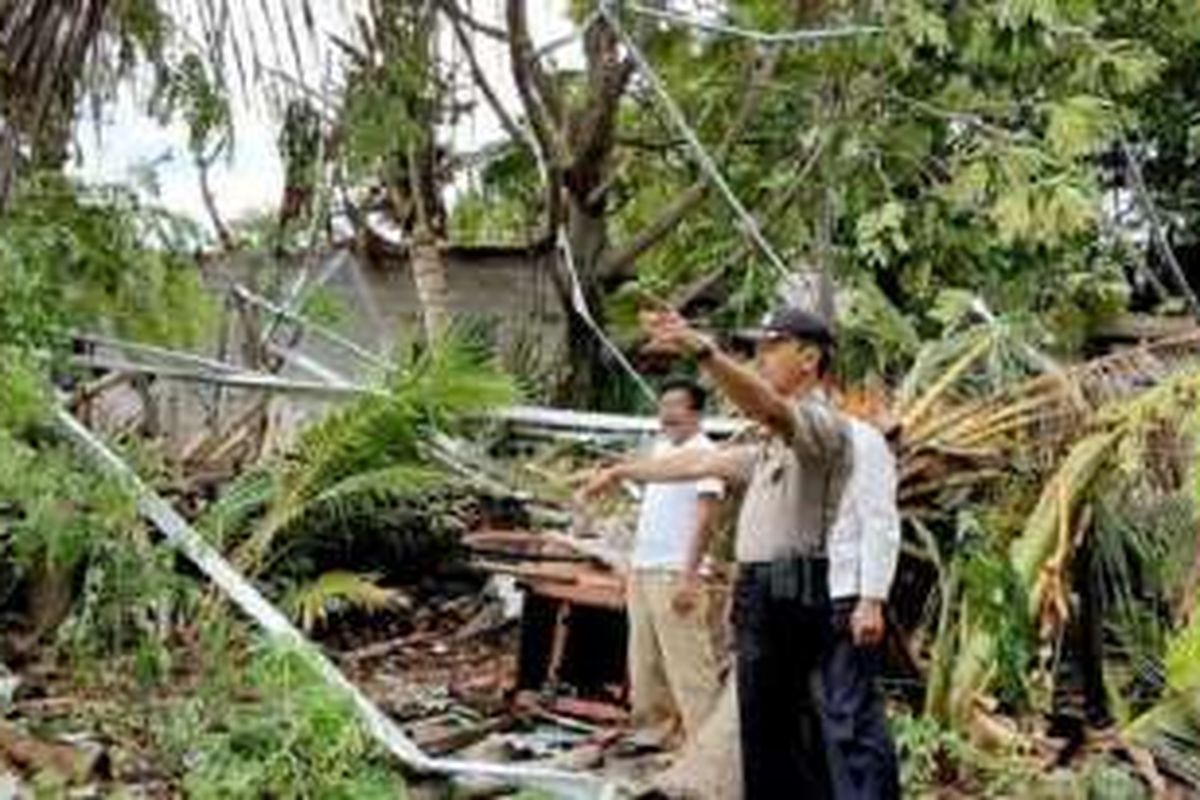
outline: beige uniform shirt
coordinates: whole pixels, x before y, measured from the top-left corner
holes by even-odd
[[[850,472],[852,457],[848,425],[820,395],[809,395],[794,404],[794,433],[790,442],[777,435],[762,434],[756,443],[745,445],[743,473],[747,485],[737,524],[736,557],[739,563],[768,562],[782,558],[824,556],[828,531],[834,519],[843,487]]]

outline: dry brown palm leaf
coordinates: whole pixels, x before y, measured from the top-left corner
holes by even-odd
[[[902,398],[896,412],[904,430],[916,429],[955,386],[959,380],[975,366],[977,361],[984,356],[993,345],[992,337],[983,336],[958,357],[931,386],[908,403]]]
[[[924,392],[901,401],[895,414],[906,421],[901,451],[901,495],[912,501],[932,498],[937,481],[952,475],[960,477],[946,486],[961,489],[970,482],[970,475],[987,482],[997,477],[990,467],[1021,452],[1030,463],[1053,463],[1095,420],[1097,409],[1161,382],[1200,361],[1200,330],[1163,339],[1028,379],[988,396],[955,401],[967,393],[959,384],[969,377],[996,340],[985,336],[973,341]]]
[[[1036,617],[1043,612],[1062,613],[1062,604],[1052,596],[1062,588],[1056,575],[1070,559],[1080,514],[1086,514],[1087,502],[1097,481],[1122,470],[1146,480],[1151,471],[1148,465],[1162,457],[1157,444],[1165,428],[1175,437],[1191,438],[1196,432],[1196,412],[1200,407],[1200,369],[1173,375],[1170,379],[1121,402],[1108,405],[1095,414],[1087,434],[1076,441],[1043,491],[1021,534],[1010,545],[1009,558],[1017,579],[1027,592],[1030,614]],[[955,665],[949,704],[957,719],[965,719],[972,701],[986,686],[993,645],[988,631],[972,631]],[[1178,488],[1179,476],[1170,476],[1166,486]]]

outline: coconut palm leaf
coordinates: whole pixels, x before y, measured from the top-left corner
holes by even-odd
[[[316,518],[329,519],[342,526],[360,514],[408,500],[416,499],[445,482],[445,475],[435,469],[413,464],[401,464],[351,476],[307,499],[294,495],[277,495],[268,515],[239,550],[239,557],[250,562],[260,562],[276,538],[292,527]]]
[[[1196,789],[1200,789],[1200,688],[1195,687],[1186,690],[1174,691],[1148,711],[1137,718],[1123,730],[1129,740],[1147,749],[1152,753],[1160,768]]]
[[[289,613],[305,631],[311,631],[324,624],[331,615],[349,610],[361,610],[374,613],[403,604],[405,596],[397,590],[379,586],[379,574],[332,571],[323,574],[311,581],[294,587],[288,592],[283,605]]]
[[[426,460],[427,445],[443,432],[459,431],[484,410],[516,400],[513,382],[496,368],[494,360],[476,345],[451,334],[435,347],[416,355],[387,379],[384,392],[365,395],[349,405],[332,411],[304,431],[293,451],[278,465],[275,489],[266,512],[234,556],[240,567],[255,574],[264,567],[278,537],[303,527],[304,520],[344,520],[385,503],[409,499],[448,481],[445,473]]]
[[[219,499],[208,507],[197,521],[196,525],[217,547],[223,547],[231,535],[245,529],[253,517],[264,510],[274,495],[276,488],[274,477],[270,471],[263,469],[253,469],[240,476],[227,488]]]
[[[1069,552],[1069,539],[1076,513],[1101,480],[1123,475],[1144,476],[1145,466],[1159,456],[1147,434],[1165,426],[1193,435],[1200,406],[1200,372],[1183,373],[1123,401],[1106,406],[1096,415],[1093,432],[1078,440],[1043,489],[1040,500],[1019,535],[1010,546],[1009,558],[1029,597],[1031,614],[1038,615],[1061,585],[1056,575],[1045,570],[1061,571],[1061,564],[1051,564],[1052,554]],[[989,632],[978,629],[971,634],[956,663],[950,705],[957,719],[968,720],[975,698],[986,686],[993,645]]]

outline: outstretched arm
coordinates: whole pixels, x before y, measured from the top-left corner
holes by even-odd
[[[744,473],[748,460],[753,458],[753,446],[741,445],[714,450],[700,451],[689,449],[663,456],[627,460],[592,472],[588,477],[581,491],[585,499],[601,495],[624,481],[647,483],[683,482],[714,478],[730,481],[739,479]]]

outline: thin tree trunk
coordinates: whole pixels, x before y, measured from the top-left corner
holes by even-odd
[[[436,239],[428,230],[419,230],[414,233],[410,250],[410,259],[414,283],[421,309],[423,327],[427,342],[435,343],[444,336],[450,322],[449,295],[444,261]]]
[[[441,340],[449,323],[448,289],[444,261],[440,252],[438,236],[434,233],[430,203],[434,198],[428,196],[423,168],[432,169],[432,158],[420,159],[414,146],[406,150],[409,189],[414,213],[414,223],[411,237],[410,260],[414,282],[421,309],[423,326],[427,342],[434,344]],[[432,142],[432,132],[428,132],[427,141]]]
[[[14,127],[9,123],[0,122],[0,216],[5,212],[18,170],[18,134]]]
[[[557,391],[559,402],[571,406],[597,408],[604,405],[602,393],[610,367],[608,355],[583,313],[590,313],[594,323],[602,328],[604,324],[602,290],[596,277],[598,264],[608,246],[607,222],[604,217],[591,214],[572,198],[568,205],[567,245],[570,249],[575,270],[573,275],[563,255],[559,253],[555,273],[555,283],[566,314],[567,332],[566,344],[567,368]],[[587,309],[576,308],[575,281]]]

